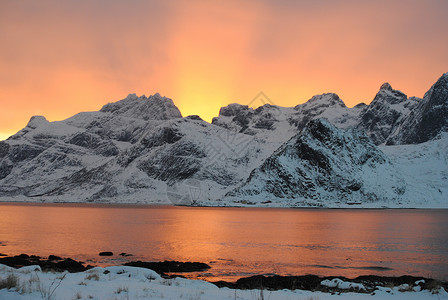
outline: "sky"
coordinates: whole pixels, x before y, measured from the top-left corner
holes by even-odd
[[[421,97],[442,74],[448,71],[448,1],[444,0],[317,0],[201,1],[77,0],[41,1],[27,0],[0,0],[0,140],[5,139],[25,126],[32,115],[43,115],[50,121],[62,120],[82,111],[99,110],[104,104],[125,98],[130,93],[149,95],[159,93],[174,100],[184,116],[197,114],[207,121],[218,114],[219,108],[230,103],[257,104],[253,99],[262,91],[274,105],[293,106],[305,102],[314,95],[329,92],[336,92],[349,108],[361,102],[370,103],[381,85],[386,81],[409,96]]]

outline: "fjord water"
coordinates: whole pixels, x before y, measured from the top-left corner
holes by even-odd
[[[96,265],[114,265],[133,260],[154,261],[170,260],[206,262],[212,269],[202,273],[192,274],[188,276],[210,280],[234,280],[241,277],[259,274],[301,275],[305,274],[332,275],[351,277],[374,274],[387,276],[408,274],[448,280],[448,210],[379,210],[347,209],[342,210],[314,209],[213,208],[97,205],[37,204],[4,204],[0,205],[0,253],[15,255],[23,253],[45,256],[51,254],[72,258]],[[97,256],[100,251],[113,251],[115,256],[106,258]],[[129,257],[118,256],[122,252],[133,254]]]

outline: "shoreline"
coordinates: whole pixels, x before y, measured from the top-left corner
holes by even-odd
[[[0,200],[0,206],[4,205],[27,206],[34,206],[63,207],[61,206],[70,207],[90,207],[113,208],[151,208],[155,209],[172,208],[214,208],[233,209],[237,208],[248,209],[276,209],[281,210],[285,209],[310,210],[448,210],[448,207],[359,207],[350,205],[346,207],[317,207],[305,206],[301,207],[293,206],[295,207],[277,206],[258,206],[248,205],[232,206],[228,205],[222,206],[209,205],[211,206],[201,205],[177,205],[169,203],[164,204],[162,203],[147,203],[103,202],[72,202],[68,201],[66,202],[60,201],[56,202],[38,201],[6,201]]]
[[[22,254],[14,256],[7,256],[0,253],[0,264],[18,270],[22,268],[39,267],[42,272],[62,273],[66,272],[73,273],[81,273],[86,272],[92,269],[103,268],[112,268],[125,267],[147,269],[157,273],[161,278],[168,279],[182,278],[188,280],[203,281],[211,283],[220,288],[241,289],[267,289],[273,291],[286,289],[291,290],[299,289],[313,291],[328,291],[330,287],[323,286],[320,282],[338,280],[355,284],[360,284],[365,287],[364,292],[371,292],[378,286],[399,286],[406,284],[411,287],[415,286],[415,282],[424,281],[425,283],[419,285],[422,290],[433,288],[435,286],[439,286],[448,291],[448,281],[421,276],[407,275],[393,276],[371,275],[363,275],[352,278],[344,276],[334,275],[324,276],[311,274],[301,275],[279,275],[275,274],[263,275],[254,275],[240,278],[234,281],[220,280],[216,281],[194,278],[188,278],[183,275],[195,272],[203,272],[209,270],[212,266],[199,262],[190,262],[168,261],[153,262],[133,261],[122,264],[102,267],[87,265],[83,262],[75,260],[71,258],[64,258],[50,254],[46,259],[39,256],[33,255]],[[121,254],[126,257],[126,252]],[[333,288],[338,289],[337,285]],[[335,290],[330,289],[332,293]]]

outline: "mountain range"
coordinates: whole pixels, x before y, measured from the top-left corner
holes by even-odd
[[[209,123],[194,115],[184,117],[171,99],[156,94],[149,97],[131,94],[124,99],[104,106],[98,111],[80,113],[62,121],[48,122],[44,116],[33,116],[24,128],[0,144],[0,201],[126,203],[219,206],[313,207],[397,207],[448,208],[448,73],[444,73],[422,98],[408,97],[385,82],[369,105],[361,103],[349,109],[337,95],[332,93],[316,95],[305,103],[292,107],[281,107],[269,103],[254,109],[248,106],[234,103],[220,109],[219,115]]]

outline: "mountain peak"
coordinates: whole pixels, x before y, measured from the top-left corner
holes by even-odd
[[[300,104],[295,107],[296,111],[299,107],[322,107],[320,106],[328,107],[333,106],[346,107],[345,103],[343,102],[337,94],[333,93],[323,93],[325,94],[316,95],[314,96],[305,103],[304,104]]]
[[[393,90],[391,86],[388,82],[386,82],[382,84],[380,88],[380,92],[382,90],[392,91]]]
[[[128,94],[128,96],[124,99],[129,100],[135,100],[139,98],[136,94],[137,93],[130,93],[132,94]]]
[[[444,73],[429,90],[425,93],[424,98],[426,99],[430,98],[435,89],[438,90],[448,90],[448,72],[446,73]]]
[[[397,104],[407,100],[407,95],[398,90],[394,90],[391,85],[387,82],[381,85],[380,89],[373,100],[371,104],[371,105],[374,104],[378,102],[386,102],[390,104]]]
[[[158,93],[148,97],[144,95],[139,97],[134,93],[127,96],[127,97],[117,102],[105,104],[100,111],[103,112],[108,112],[119,115],[146,120],[164,120],[176,118],[181,118],[182,116],[179,110],[175,105],[172,99],[162,96]]]
[[[236,103],[232,103],[228,105],[220,108],[219,115],[220,116],[235,116],[239,114],[243,111],[253,112],[253,109],[248,106],[249,105],[244,105]]]
[[[35,129],[40,126],[43,125],[48,124],[49,122],[44,116],[36,115],[37,116],[32,116],[26,127],[33,129]]]

